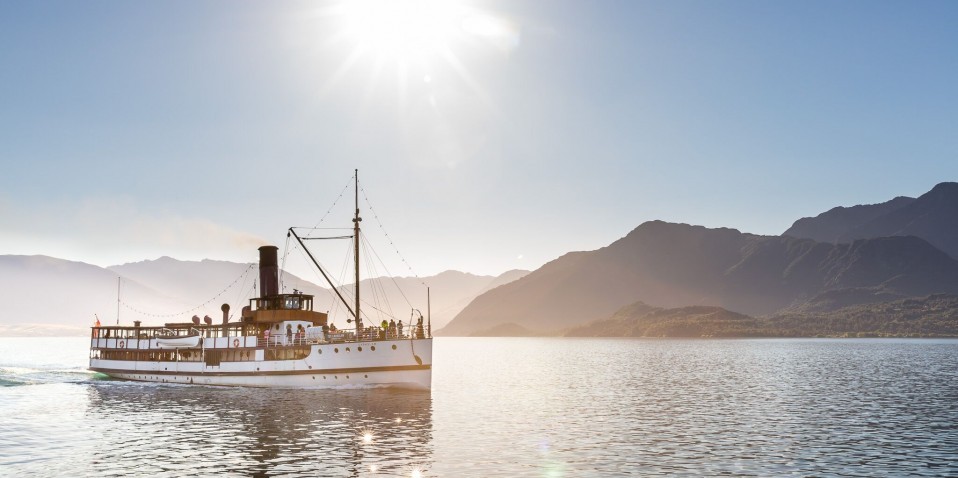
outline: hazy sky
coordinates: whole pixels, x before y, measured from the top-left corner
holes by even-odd
[[[417,274],[426,275],[449,269],[494,275],[513,268],[533,269],[568,251],[601,248],[645,221],[659,219],[766,234],[781,234],[794,220],[839,205],[880,202],[898,195],[919,195],[941,181],[958,180],[958,1],[512,1],[260,2],[156,1],[0,1],[0,254],[42,254],[103,265],[155,258],[255,260],[255,247],[266,241],[283,247],[288,225],[315,225],[348,183],[354,168],[387,231]],[[323,225],[350,226],[348,199],[344,199]],[[394,275],[408,275],[387,246],[374,244]],[[363,225],[373,233],[379,228],[367,210]]]

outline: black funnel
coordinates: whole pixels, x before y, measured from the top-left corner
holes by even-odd
[[[260,297],[266,297],[278,294],[278,276],[277,247],[267,245],[259,248],[260,256],[260,263],[259,267],[260,273]]]

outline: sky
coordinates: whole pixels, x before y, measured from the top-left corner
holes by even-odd
[[[161,257],[256,261],[256,246],[269,243],[284,247],[289,226],[350,227],[352,171],[359,169],[363,226],[389,275],[429,275],[450,269],[482,274],[535,268],[568,252],[602,248],[644,222],[655,219],[779,235],[797,219],[830,209],[922,194],[941,181],[958,181],[958,1],[531,1],[154,1],[0,1],[0,254],[41,254],[105,266]]]

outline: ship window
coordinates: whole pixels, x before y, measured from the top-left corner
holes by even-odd
[[[360,352],[362,351],[362,347],[357,347],[357,351]]]
[[[398,349],[397,348],[397,347],[394,343],[392,346],[393,351],[394,350]]]
[[[339,349],[337,348],[335,348],[334,351],[335,353],[339,353]]]
[[[375,351],[376,349],[376,348],[374,345],[370,347],[371,351]]]

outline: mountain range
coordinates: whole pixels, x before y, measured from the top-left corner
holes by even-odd
[[[499,335],[503,332],[541,335],[558,334],[591,321],[608,318],[621,308],[639,301],[666,309],[700,306],[719,307],[738,314],[767,317],[831,312],[844,308],[944,293],[958,294],[958,261],[946,251],[958,251],[958,236],[954,219],[958,216],[958,183],[943,183],[916,199],[900,197],[882,204],[833,209],[814,218],[802,218],[782,236],[760,236],[723,228],[716,229],[657,221],[645,222],[620,240],[595,251],[569,253],[550,262],[521,279],[476,297],[439,335]]]
[[[783,235],[801,238],[807,238],[822,242],[840,243],[863,239],[893,236],[914,236],[922,238],[953,257],[958,259],[958,182],[944,182],[917,198],[897,197],[884,203],[849,207],[836,207],[813,218],[802,218],[795,222]]]
[[[958,313],[958,221],[958,183],[942,183],[916,198],[900,196],[883,203],[833,208],[814,217],[798,219],[782,236],[762,236],[733,230],[649,220],[607,246],[593,251],[570,252],[533,271],[510,271],[498,276],[479,276],[451,270],[425,278],[399,277],[360,283],[365,315],[377,323],[384,314],[400,320],[420,312],[427,316],[425,283],[431,287],[433,329],[437,335],[593,335],[600,330],[613,335],[799,335],[877,333],[948,335]],[[235,314],[255,292],[256,265],[208,260],[194,262],[163,258],[105,268],[43,256],[0,256],[0,283],[6,310],[0,318],[0,335],[86,333],[95,313],[108,324],[117,318],[117,277],[121,277],[121,321],[184,321],[194,314],[218,319],[220,303],[231,303]],[[289,273],[281,274],[282,291],[297,289],[316,295],[315,308],[346,320],[333,291]],[[933,326],[914,316],[921,310],[933,311]],[[888,323],[901,310],[910,310],[909,319]],[[342,287],[351,296],[351,284]]]
[[[120,323],[131,323],[135,320],[151,323],[187,321],[194,315],[209,315],[217,324],[221,319],[220,304],[229,303],[234,321],[248,299],[258,295],[254,286],[258,273],[256,265],[214,260],[182,261],[166,257],[104,268],[84,263],[44,256],[7,256],[0,256],[0,285],[5,311],[0,317],[0,335],[69,335],[86,334],[97,316],[104,323],[114,323],[119,313]],[[396,277],[361,281],[360,291],[365,307],[364,315],[377,322],[388,313],[399,319],[408,319],[412,306],[428,315],[425,284],[431,286],[432,320],[434,328],[442,327],[475,297],[489,289],[523,276],[527,271],[515,270],[496,276],[487,276],[451,271],[421,278]],[[284,271],[281,275],[281,287],[286,293],[296,289],[315,295],[315,310],[330,311],[333,321],[341,316],[345,326],[345,313],[332,291]],[[352,296],[353,285],[342,286]],[[118,291],[121,303],[116,302]]]

